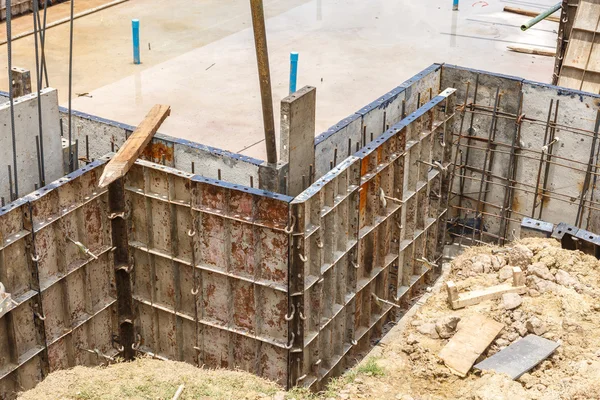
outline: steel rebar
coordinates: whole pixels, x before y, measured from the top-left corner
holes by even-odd
[[[40,165],[39,172],[39,176],[40,186],[45,186],[45,176],[44,153],[43,119],[42,114],[42,100],[41,95],[42,77],[40,71],[39,49],[38,36],[40,27],[39,24],[39,2],[36,0],[33,3],[33,14],[34,36],[35,57],[36,73],[37,95],[38,124],[39,146],[39,157],[38,161]]]
[[[71,0],[70,3],[71,8],[70,11],[70,26],[69,59],[68,96],[68,132],[69,166],[69,172],[74,172],[74,163],[72,149],[72,83],[73,61],[73,51],[74,17],[74,4],[75,0]]]
[[[16,140],[15,122],[14,113],[14,96],[13,89],[12,66],[12,32],[11,28],[12,14],[11,0],[6,0],[6,22],[7,42],[8,64],[9,92],[10,112],[11,128],[12,142],[13,158],[14,180],[14,197],[18,199],[18,178],[17,163]],[[12,183],[11,185],[11,202],[13,199]],[[12,175],[9,168],[9,180],[12,180]]]
[[[253,27],[259,78],[260,88],[262,103],[263,119],[268,163],[274,164],[277,163],[277,156],[274,119],[272,94],[268,52],[263,2],[262,0],[250,0]]]

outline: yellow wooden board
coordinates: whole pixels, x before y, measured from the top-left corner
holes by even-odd
[[[477,314],[471,317],[467,320],[459,324],[458,330],[455,334],[441,351],[439,356],[444,362],[447,367],[454,373],[462,377],[466,376],[479,356],[483,353],[499,334],[505,325],[495,321],[482,315]]]

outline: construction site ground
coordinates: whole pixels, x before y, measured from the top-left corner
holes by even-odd
[[[469,248],[445,267],[443,275],[429,291],[391,330],[366,358],[355,367],[331,382],[326,390],[315,394],[298,388],[285,393],[276,385],[248,373],[199,369],[187,364],[140,358],[132,363],[117,363],[108,367],[90,368],[81,367],[53,373],[34,389],[21,395],[19,399],[171,399],[181,384],[185,387],[180,399],[388,399],[411,400],[460,399],[484,400],[503,399],[600,399],[600,385],[600,260],[577,251],[564,250],[554,239],[536,239],[528,238],[502,248],[487,246]],[[503,324],[504,328],[479,359],[487,358],[528,334],[535,334],[559,343],[559,347],[552,355],[515,381],[506,375],[473,370],[464,378],[455,375],[437,355],[464,322],[474,315],[483,315]],[[451,279],[461,292],[481,289],[512,281],[512,268],[516,265],[525,272],[527,291],[521,297],[522,302],[511,303],[506,299],[489,300],[457,310],[451,310],[444,283]]]
[[[137,124],[153,104],[170,104],[174,112],[161,128],[161,133],[266,160],[260,98],[248,0],[187,1],[183,0],[130,0],[75,20],[74,24],[73,109],[101,117],[133,125]],[[320,133],[433,63],[444,62],[546,82],[552,77],[554,58],[521,54],[506,50],[508,45],[531,45],[548,50],[555,49],[558,23],[543,21],[523,35],[519,27],[528,17],[503,12],[504,1],[461,1],[460,12],[452,12],[452,1],[427,0],[400,2],[392,0],[264,0],[275,115],[279,115],[280,101],[289,94],[289,52],[299,52],[298,88],[309,85],[317,88],[316,134]],[[50,85],[58,89],[61,105],[67,106],[69,74],[69,23],[47,29],[46,55]],[[34,35],[13,42],[13,65],[35,71]],[[133,65],[131,42],[131,21],[134,17],[140,20],[141,65]],[[541,11],[555,3],[548,0],[529,0],[526,7]],[[0,89],[7,90],[7,75],[0,73]],[[6,63],[6,45],[0,45],[0,63]],[[48,10],[50,20],[65,7]],[[14,19],[15,24],[21,19],[31,20],[31,14]]]

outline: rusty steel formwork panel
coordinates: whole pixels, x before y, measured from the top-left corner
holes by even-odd
[[[106,192],[97,190],[96,183],[106,159],[95,162],[3,208],[0,214],[0,279],[14,300],[12,309],[0,319],[0,378],[0,393],[3,398],[12,398],[19,391],[32,387],[49,372],[78,365],[96,365],[118,353],[113,347],[113,335],[116,319],[114,283],[109,222],[107,218]]]
[[[289,204],[292,198],[189,174],[145,161],[138,161],[126,177],[127,202],[130,215],[130,248],[134,260],[133,293],[135,312],[136,350],[156,357],[182,361],[211,368],[240,368],[286,385],[287,377],[288,353],[293,335],[288,336],[288,280]]]
[[[319,390],[330,377],[341,374],[351,360],[361,358],[383,334],[385,323],[393,316],[390,312],[395,308],[408,306],[436,271],[435,263],[441,254],[441,243],[444,236],[449,176],[445,172],[450,162],[450,129],[454,115],[454,89],[447,89],[322,177],[292,202],[292,236],[290,266],[290,289],[292,316],[289,329],[295,335],[290,357],[289,386],[299,385]]]

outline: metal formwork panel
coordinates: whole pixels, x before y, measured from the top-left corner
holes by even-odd
[[[450,128],[454,114],[454,89],[448,89],[334,168],[292,201],[293,227],[290,264],[290,292],[295,313],[290,321],[290,329],[296,336],[290,356],[290,375],[288,384],[319,388],[329,378],[342,372],[350,359],[361,357],[383,333],[384,324],[388,321],[392,308],[407,306],[432,275],[435,262],[441,253],[440,243],[444,234],[448,184],[447,167],[450,162]]]
[[[133,293],[136,315],[137,350],[159,357],[183,361],[212,368],[240,368],[286,385],[289,341],[286,317],[288,313],[288,287],[289,197],[184,173],[170,168],[139,160],[126,177],[126,185],[131,221],[130,245],[134,261]]]
[[[40,316],[39,298],[31,260],[29,256],[30,231],[24,225],[24,214],[28,209],[28,202],[21,200],[0,209],[0,281],[4,286],[6,293],[10,294],[10,300],[6,300],[1,308],[0,315],[0,399],[10,399],[20,390],[31,388],[41,380],[47,371],[46,363],[43,321],[35,317],[36,313]]]
[[[31,388],[51,371],[78,365],[96,365],[118,353],[113,347],[113,335],[116,319],[114,276],[112,271],[110,229],[107,217],[106,194],[95,187],[105,159],[95,162],[5,207],[0,210],[0,280],[12,298],[8,312],[0,316],[0,398],[14,398],[17,392]]]
[[[101,165],[107,160],[102,160],[65,177],[29,196],[29,209],[25,213],[26,224],[32,232],[31,251],[34,268],[38,273],[39,286],[44,313],[45,338],[48,350],[49,371],[73,367],[77,365],[97,365],[118,353],[114,347],[112,335],[115,330],[116,316],[113,263],[106,190],[96,188],[102,170]]]

